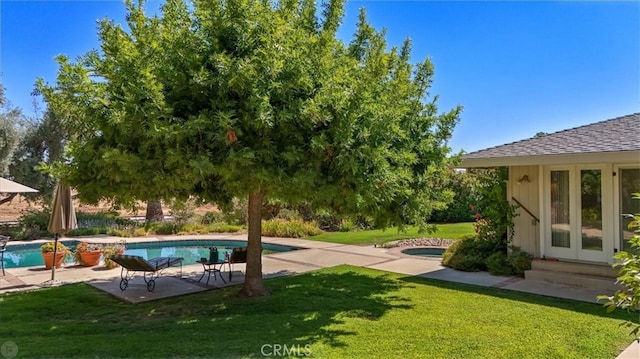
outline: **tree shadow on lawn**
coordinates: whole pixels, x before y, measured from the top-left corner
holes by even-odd
[[[224,347],[226,352],[222,356],[264,357],[262,345],[268,345],[267,350],[273,350],[272,346],[277,344],[300,349],[298,354],[305,354],[305,345],[320,343],[332,347],[342,347],[346,345],[339,338],[359,333],[338,328],[348,320],[376,321],[391,309],[411,309],[410,299],[400,297],[395,294],[402,286],[402,282],[389,278],[389,274],[384,272],[363,274],[352,271],[345,267],[334,267],[329,270],[325,270],[269,280],[266,284],[273,292],[271,296],[256,298],[228,298],[224,302],[225,308],[214,313],[210,320],[214,334],[212,340],[204,345],[212,349]]]
[[[251,298],[236,298],[237,286],[138,304],[124,303],[86,284],[76,284],[4,298],[3,306],[13,313],[7,320],[15,324],[0,330],[20,346],[24,356],[77,357],[97,356],[104,357],[188,357],[225,358],[274,356],[275,345],[296,349],[290,356],[305,356],[307,345],[337,347],[347,346],[342,338],[359,334],[356,328],[366,327],[366,321],[376,321],[392,310],[413,309],[410,299],[398,295],[398,291],[406,285],[390,273],[342,266],[292,276],[270,279],[265,283],[272,292],[270,296]],[[38,325],[23,325],[32,321],[39,321]],[[57,345],[44,345],[54,339]]]
[[[484,295],[541,305],[604,317],[625,320],[631,319],[635,314],[620,310],[608,313],[602,304],[592,303],[575,300],[554,297],[499,288],[479,286],[470,284],[459,283],[415,276],[406,276],[398,279],[401,281],[423,285],[428,285],[451,290]]]

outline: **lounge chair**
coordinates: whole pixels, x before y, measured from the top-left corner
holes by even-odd
[[[232,268],[233,264],[238,263],[246,263],[247,259],[247,250],[246,246],[241,248],[233,248],[231,253],[229,256],[229,280],[231,283],[233,270]]]
[[[163,270],[171,267],[178,266],[182,269],[183,257],[159,257],[147,260],[140,256],[126,255],[115,255],[110,257],[111,260],[117,263],[122,267],[121,274],[120,288],[123,292],[127,288],[131,279],[135,276],[135,272],[143,272],[143,277],[148,291],[151,292],[155,289],[155,280],[159,277]]]

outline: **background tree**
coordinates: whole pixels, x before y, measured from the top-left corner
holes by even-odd
[[[0,175],[38,189],[41,189],[41,184],[33,173],[37,171],[31,166],[30,168],[26,163],[27,159],[25,153],[32,140],[34,131],[38,126],[40,121],[27,119],[19,108],[13,107],[9,101],[4,97],[4,89],[0,84]],[[0,196],[0,205],[11,202],[18,194],[14,193]],[[23,194],[27,200],[36,200],[42,197],[43,193],[41,191],[38,193]]]
[[[52,199],[55,186],[57,179],[40,170],[42,164],[50,164],[62,160],[64,155],[67,133],[59,119],[50,111],[46,111],[41,117],[24,121],[24,132],[13,154],[9,170],[12,177],[21,182],[38,189],[38,193],[31,194],[27,199],[43,201],[47,205]]]
[[[458,119],[460,107],[439,115],[435,98],[428,97],[434,69],[429,59],[414,65],[410,63],[410,41],[388,51],[384,33],[371,28],[362,9],[354,39],[346,45],[335,37],[343,15],[344,0],[329,1],[318,19],[315,1],[198,0],[189,5],[180,0],[168,0],[158,17],[146,17],[143,3],[127,2],[127,31],[106,19],[100,23],[101,52],[92,51],[75,63],[62,56],[56,85],[39,84],[48,104],[78,130],[70,143],[69,159],[54,170],[76,187],[82,199],[91,203],[104,198],[123,203],[145,200],[197,197],[225,205],[234,197],[248,198],[248,258],[242,295],[266,295],[262,280],[261,251],[261,207],[269,197],[293,203],[303,200],[341,213],[371,216],[379,226],[417,224],[426,227],[425,219],[432,210],[451,200],[451,193],[437,190],[446,178],[449,165],[447,141]]]
[[[448,204],[446,208],[442,209],[438,209],[433,212],[430,217],[430,222],[439,223],[471,222],[475,220],[475,212],[470,209],[471,205],[476,206],[480,200],[480,185],[478,176],[467,171],[460,171],[452,170],[450,179],[442,190],[454,192],[454,196],[452,202]]]

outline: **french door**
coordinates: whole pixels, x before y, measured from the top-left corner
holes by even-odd
[[[629,240],[634,236],[633,229],[629,228],[629,225],[632,220],[628,215],[640,213],[640,199],[634,199],[634,193],[640,193],[640,168],[622,168],[617,168],[618,180],[617,185],[619,196],[618,216],[619,222],[618,234],[619,240],[616,247],[626,251],[630,250]]]
[[[559,258],[603,262],[609,262],[613,253],[612,213],[612,182],[610,166],[576,166],[554,167],[547,169],[545,177],[545,199],[544,204],[546,208],[545,251],[549,256]]]

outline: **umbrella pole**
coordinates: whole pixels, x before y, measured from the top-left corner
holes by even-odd
[[[53,282],[55,279],[56,262],[57,248],[58,238],[58,234],[56,231],[54,239],[54,246],[53,259],[52,270],[51,281]]]

